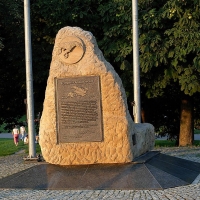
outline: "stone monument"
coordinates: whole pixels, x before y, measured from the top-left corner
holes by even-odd
[[[154,127],[150,124],[134,124],[127,108],[127,98],[121,80],[110,63],[106,61],[102,53],[99,49],[95,38],[92,34],[77,27],[64,27],[57,34],[53,51],[52,58],[45,96],[39,131],[41,151],[44,158],[49,163],[61,165],[78,165],[104,163],[124,163],[131,162],[134,158],[139,156],[150,150],[154,147]]]

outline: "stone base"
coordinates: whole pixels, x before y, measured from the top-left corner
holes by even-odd
[[[143,163],[137,164],[130,163],[124,164],[103,164],[91,165],[69,166],[61,166],[44,163],[35,166],[6,177],[0,179],[0,189],[29,189],[37,190],[35,189],[44,190],[153,190],[161,189],[161,193],[163,189],[187,185],[192,183],[193,185],[197,179],[200,172],[200,163],[192,162],[187,160],[165,155],[159,153],[155,155],[154,152],[150,152],[146,154],[154,154],[150,159]],[[198,188],[197,192],[199,192],[199,185],[192,186]],[[196,199],[194,197],[190,199]],[[81,199],[81,197],[77,199]],[[113,195],[113,199],[115,199]]]

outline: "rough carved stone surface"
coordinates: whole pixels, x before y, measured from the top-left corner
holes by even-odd
[[[64,27],[57,34],[53,51],[50,69],[46,90],[43,110],[40,125],[40,144],[43,156],[46,161],[53,164],[66,165],[76,165],[102,163],[123,163],[130,162],[136,157],[153,148],[154,144],[154,127],[150,124],[134,124],[128,111],[126,95],[121,80],[110,63],[107,62],[98,47],[95,38],[92,34],[77,27]],[[102,141],[80,142],[58,142],[57,120],[56,107],[56,93],[55,78],[80,77],[84,76],[100,76],[102,115],[103,137]],[[136,144],[133,145],[132,135],[136,134],[134,137]]]

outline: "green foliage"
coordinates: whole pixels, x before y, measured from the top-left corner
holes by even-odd
[[[198,94],[200,90],[200,33],[199,29],[200,23],[199,1],[179,0],[138,0],[139,26],[139,43],[141,75],[141,84],[142,106],[150,110],[148,106],[154,102],[154,109],[151,113],[150,121],[159,129],[164,126],[176,135],[178,130],[179,110],[179,103],[181,91],[186,94],[194,96],[195,102],[198,102]],[[133,78],[132,35],[132,2],[129,0],[64,0],[38,0],[36,1],[31,1],[31,22],[33,66],[35,113],[41,112],[42,108],[54,41],[57,33],[59,29],[65,26],[77,26],[93,33],[97,40],[99,46],[107,60],[112,64],[121,77],[123,81],[129,101],[132,101],[133,91]],[[23,2],[18,0],[14,1],[8,0],[2,0],[0,3],[0,17],[1,21],[0,34],[0,50],[1,75],[0,84],[0,123],[15,123],[20,116],[24,115],[26,111],[24,103],[26,96],[26,83],[24,41],[24,19]],[[198,105],[195,106],[196,118],[199,109]],[[163,116],[168,116],[168,122],[165,122]]]
[[[110,58],[112,58],[112,62],[120,63],[117,65],[119,65],[124,62],[125,59],[128,60],[127,58],[132,52],[132,35],[131,37],[132,28],[131,5],[131,1],[127,0],[123,1],[119,0],[114,0],[116,1],[108,1],[102,2],[97,10],[98,11],[101,18],[103,37],[99,42],[99,44],[101,48],[104,52],[105,57],[109,59]]]
[[[140,19],[140,53],[140,60],[142,72],[152,80],[151,86],[143,84],[144,87],[148,88],[146,95],[149,97],[154,97],[162,94],[161,90],[163,90],[166,86],[171,84],[171,81],[179,83],[181,91],[188,95],[192,95],[195,93],[200,91],[199,87],[200,83],[199,57],[200,35],[200,17],[199,2],[195,1],[172,1],[170,0],[165,2],[162,6],[152,8],[147,10],[145,7],[140,7],[141,18]],[[160,68],[155,71],[159,73],[154,76],[154,68]]]
[[[121,77],[123,80],[123,84],[126,88],[126,93],[127,97],[131,99],[132,97],[132,93],[131,89],[132,91],[133,80],[132,82],[133,76],[132,70],[133,71],[132,67],[128,61],[126,60],[124,60],[121,65],[120,68],[121,71],[122,69],[123,73],[122,72]]]
[[[2,42],[3,40],[4,39],[0,37],[0,52],[4,47],[4,46]]]
[[[158,97],[149,99],[145,98],[145,90],[142,94],[142,108],[143,108],[145,112],[146,122],[153,124],[155,128],[155,132],[161,136],[165,136],[166,134],[170,136],[170,139],[178,140],[179,130],[180,130],[179,126],[180,118],[179,108],[180,104],[180,93],[176,91],[178,90],[178,85],[176,84],[171,85],[166,87],[162,96],[158,95]]]
[[[23,36],[24,38],[23,27],[24,23],[23,18],[23,6],[22,2],[18,0],[14,1],[8,0],[9,1],[2,0],[0,6],[0,36],[5,39],[3,41],[4,48],[0,52],[0,61],[1,65],[0,72],[1,76],[0,83],[0,114],[1,112],[0,120],[0,124],[2,124],[6,118],[8,123],[15,123],[15,119],[19,118],[21,109],[25,110],[24,108],[23,99],[25,96],[25,89],[26,87],[24,83],[25,78],[24,69],[24,48],[20,47],[24,47]]]
[[[179,0],[170,0],[166,1],[150,1],[148,7],[143,1],[139,1],[139,20],[140,34],[139,38],[140,54],[141,80],[143,103],[142,102],[143,107],[147,107],[149,99],[146,98],[153,98],[156,103],[156,98],[160,99],[159,104],[161,105],[156,104],[153,108],[149,122],[152,122],[155,126],[156,130],[161,134],[167,133],[178,140],[180,120],[180,102],[182,94],[183,93],[187,95],[194,96],[195,116],[198,120],[199,107],[197,97],[200,90],[199,52],[200,40],[200,22],[199,1]],[[166,122],[162,116],[167,116],[167,120]],[[154,110],[158,110],[156,114]]]

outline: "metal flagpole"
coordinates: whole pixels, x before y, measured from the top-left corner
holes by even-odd
[[[132,22],[133,40],[133,78],[134,90],[133,88],[134,96],[134,102],[133,111],[134,119],[135,123],[141,123],[141,111],[140,92],[140,75],[139,56],[139,48],[138,29],[138,1],[136,0],[132,0]]]
[[[28,0],[24,0],[24,16],[25,36],[25,40],[26,68],[26,81],[27,97],[27,101],[28,117],[27,115],[28,121],[28,130],[29,150],[29,158],[34,158],[36,157],[35,138],[34,116],[34,106],[33,93],[32,66],[32,60],[31,41],[31,37],[30,14],[30,1]]]

